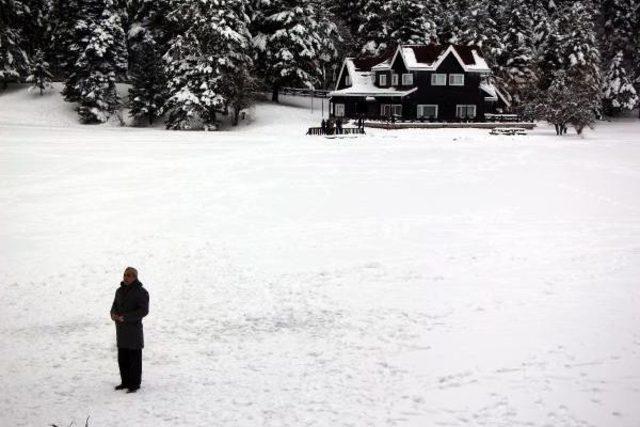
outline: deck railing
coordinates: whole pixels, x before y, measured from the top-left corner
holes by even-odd
[[[284,95],[306,97],[325,98],[329,98],[330,91],[326,90],[322,90],[301,88],[284,87],[279,89],[279,94]]]
[[[321,127],[312,127],[307,130],[307,135],[344,135],[365,134],[365,129],[361,127],[344,127],[339,130],[334,128],[329,130]]]

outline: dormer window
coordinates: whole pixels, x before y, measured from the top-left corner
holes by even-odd
[[[345,84],[346,86],[350,86],[351,84],[351,80],[349,75],[346,75],[345,80]]]
[[[409,86],[413,85],[413,74],[409,73],[402,75],[402,82],[403,86]]]
[[[379,77],[379,84],[382,88],[382,86],[387,86],[387,78],[386,74],[380,74]]]
[[[399,82],[399,75],[394,73],[391,77],[392,77],[392,86],[398,86]]]
[[[449,85],[452,86],[464,86],[464,74],[449,74]]]

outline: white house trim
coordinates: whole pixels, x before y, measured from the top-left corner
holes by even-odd
[[[390,62],[384,61],[376,65],[371,68],[372,71],[384,71],[391,70],[398,54],[400,54],[405,68],[409,71],[436,71],[449,54],[453,54],[456,59],[465,72],[487,73],[491,73],[491,72],[483,58],[479,56],[475,49],[471,51],[476,64],[472,65],[466,65],[453,45],[449,45],[447,49],[439,55],[438,59],[433,64],[429,65],[417,63],[419,65],[410,65],[410,62],[405,57],[403,49],[410,49],[410,45],[399,45]]]
[[[349,91],[349,87],[338,91],[334,91],[329,94],[329,96],[361,97],[371,96],[378,97],[404,97],[414,92],[419,88],[415,87],[405,91],[397,90],[393,88],[374,88],[377,90],[363,91]]]
[[[348,58],[347,56],[343,62],[336,84],[335,90],[338,90],[339,85],[342,80],[342,76],[345,68],[347,64],[346,65],[347,61],[352,60],[352,58]],[[350,77],[353,82],[353,76],[350,76]]]

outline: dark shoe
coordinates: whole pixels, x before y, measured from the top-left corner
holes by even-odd
[[[130,387],[129,389],[128,387],[127,393],[134,393],[141,387]]]
[[[123,384],[122,384],[115,386],[115,390],[122,390],[126,388],[127,388],[127,386]]]

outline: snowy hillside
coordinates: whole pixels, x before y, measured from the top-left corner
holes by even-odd
[[[63,83],[55,82],[52,89],[41,96],[36,92],[28,92],[28,85],[22,84],[11,84],[8,90],[0,95],[0,125],[18,125],[60,127],[77,127],[87,130],[86,125],[82,125],[75,110],[75,105],[64,101],[60,93],[63,88]],[[241,121],[238,130],[243,131],[259,132],[263,129],[267,133],[278,132],[292,132],[297,135],[306,126],[318,126],[321,119],[320,100],[315,99],[313,112],[310,98],[282,97],[283,108],[277,105],[261,103],[249,110],[249,116],[246,121]],[[118,117],[112,116],[108,123],[101,125],[93,125],[88,129],[94,129],[104,127],[121,127]],[[118,91],[121,98],[127,100],[129,85],[118,84]],[[124,108],[121,112],[121,117],[127,125],[132,125],[132,120],[128,113],[128,109]],[[158,121],[154,127],[163,131],[165,127],[163,121]],[[231,129],[230,123],[221,116],[224,125],[223,129]],[[286,108],[287,104],[302,107],[297,109]],[[294,122],[298,126],[290,126]],[[327,106],[325,101],[325,115]]]
[[[176,132],[105,125],[83,126],[57,93],[33,100],[22,87],[0,96],[0,300],[0,378],[0,426],[83,423],[90,414],[90,425],[181,426],[379,425],[632,426],[640,425],[640,169],[640,120],[603,123],[583,137],[558,137],[544,125],[525,136],[489,136],[487,130],[372,131],[362,138],[339,140],[303,136],[306,128],[320,120],[317,110],[259,103],[239,130],[218,132]],[[125,265],[136,266],[151,297],[151,311],[146,320],[142,389],[134,396],[112,390],[118,379],[114,326],[108,312]]]

